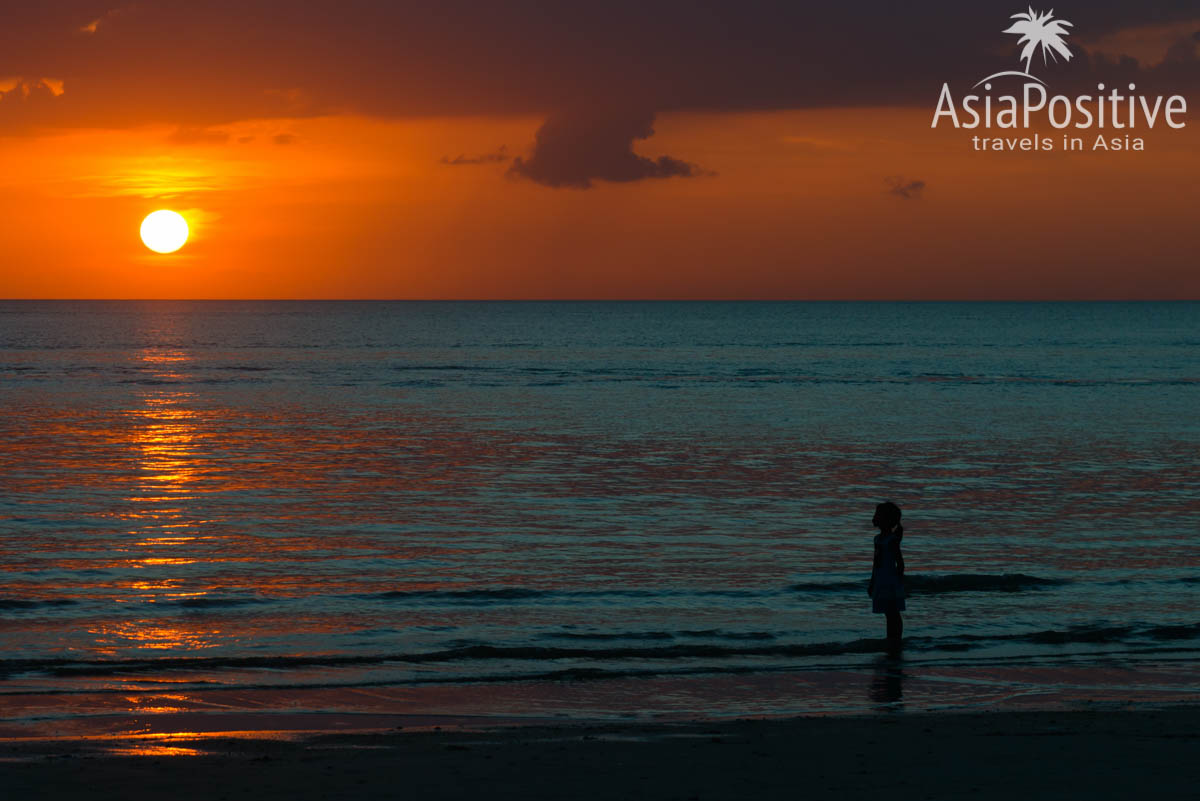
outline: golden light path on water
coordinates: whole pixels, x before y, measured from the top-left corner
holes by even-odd
[[[198,474],[197,449],[202,416],[186,405],[195,398],[192,392],[182,391],[173,383],[184,379],[190,358],[184,349],[148,348],[139,352],[140,360],[157,383],[143,395],[142,405],[127,412],[133,425],[128,437],[129,448],[137,452],[138,476],[133,492],[123,499],[128,506],[120,515],[132,525],[127,531],[129,545],[115,549],[128,555],[117,563],[124,568],[153,569],[158,579],[128,582],[126,595],[113,599],[124,604],[141,604],[204,597],[209,590],[182,589],[183,579],[163,572],[198,562],[194,557],[173,555],[204,538],[200,522],[188,515],[187,502],[195,497]],[[222,634],[221,627],[171,619],[144,618],[97,624],[89,630],[95,637],[97,655],[115,657],[132,649],[151,651],[198,651],[215,646]],[[184,711],[190,699],[188,695],[156,694],[124,696],[129,715],[156,715]],[[157,734],[153,739],[129,741],[124,747],[110,749],[113,754],[151,756],[189,756],[201,753],[198,749],[162,744],[161,739],[188,736],[187,732]]]

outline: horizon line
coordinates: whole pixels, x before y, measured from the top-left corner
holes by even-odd
[[[1116,297],[1086,298],[1029,298],[1015,297],[993,298],[770,298],[751,297],[747,298],[702,297],[698,298],[583,297],[545,298],[538,297],[482,298],[425,297],[421,298],[295,297],[230,298],[212,297],[152,297],[148,298],[128,297],[85,298],[73,297],[0,297],[0,302],[141,302],[260,303],[264,302],[365,303],[557,303],[617,302],[640,303],[668,302],[673,303],[713,303],[717,302],[742,303],[965,303],[1165,303],[1173,302],[1191,303],[1200,301],[1199,296],[1182,298],[1138,298]]]

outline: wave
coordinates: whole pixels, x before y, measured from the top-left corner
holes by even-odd
[[[1015,592],[1031,589],[1041,589],[1060,586],[1070,583],[1065,579],[1047,578],[1018,573],[997,575],[979,574],[953,574],[941,576],[921,575],[905,576],[905,582],[910,590],[915,590],[923,594],[931,594],[970,591],[997,592]]]
[[[502,588],[468,590],[438,590],[388,591],[370,595],[365,597],[389,600],[437,600],[460,601],[517,600],[545,597],[548,591],[517,587],[502,587]]]
[[[1043,589],[1060,586],[1070,583],[1067,579],[1045,578],[1025,574],[1015,573],[1011,574],[956,574],[940,575],[906,574],[905,585],[910,594],[926,595],[972,591],[977,592],[1017,592],[1034,589]],[[799,592],[836,592],[865,591],[867,581],[865,577],[861,581],[803,582],[790,585],[789,589]]]
[[[761,590],[688,588],[655,590],[628,588],[596,590],[548,590],[517,586],[453,590],[396,590],[346,596],[352,598],[393,602],[420,602],[460,604],[478,604],[546,600],[629,599],[712,598],[743,599],[764,598],[777,594],[780,590]],[[909,574],[905,581],[910,595],[930,595],[961,592],[1015,592],[1046,589],[1068,584],[1068,580],[1020,574],[959,574],[937,575]],[[253,597],[197,597],[160,602],[160,605],[187,610],[228,608],[267,603],[273,599]],[[866,578],[854,581],[809,581],[790,584],[786,590],[805,593],[860,593],[865,591]],[[15,611],[72,606],[80,602],[69,598],[29,599],[0,597],[0,610]],[[611,635],[611,639],[629,639],[624,635]],[[1194,582],[1195,578],[1187,577],[1179,581]],[[698,636],[718,636],[701,632]],[[684,636],[677,632],[673,636]]]
[[[568,659],[614,660],[629,659],[679,660],[684,659],[759,656],[817,656],[871,652],[878,649],[878,640],[862,639],[846,643],[831,643],[752,647],[737,647],[703,644],[650,647],[631,646],[602,648],[515,646],[477,644],[411,654],[337,655],[328,654],[237,657],[166,657],[151,659],[74,660],[54,658],[0,660],[0,676],[20,673],[39,672],[57,676],[96,676],[185,670],[190,672],[227,669],[272,669],[367,666],[387,663],[416,664],[505,660],[541,662]]]
[[[521,587],[498,587],[463,590],[397,590],[352,597],[396,601],[437,601],[475,603],[503,600],[522,600],[552,598],[580,599],[609,597],[616,598],[660,598],[683,597],[753,598],[763,596],[763,591],[715,589],[648,590],[630,589],[596,590],[543,590]]]
[[[169,657],[146,659],[77,660],[61,658],[0,660],[0,678],[29,673],[67,677],[130,675],[184,671],[192,673],[228,670],[272,670],[367,667],[387,664],[408,665],[465,664],[506,662],[553,663],[568,660],[592,664],[572,665],[571,670],[609,670],[613,663],[657,663],[666,665],[724,667],[738,660],[761,660],[739,666],[747,670],[762,668],[762,660],[795,660],[818,657],[850,656],[880,652],[883,640],[865,638],[839,642],[758,644],[677,642],[661,645],[642,643],[698,636],[720,639],[722,632],[687,631],[674,633],[638,633],[615,635],[638,644],[579,647],[473,643],[424,652],[380,654],[332,654],[253,656]],[[1079,626],[1066,629],[984,635],[969,634],[905,638],[905,649],[917,653],[960,652],[1017,642],[1035,646],[1106,644],[1144,645],[1149,642],[1177,642],[1200,639],[1200,623],[1173,625]],[[575,638],[606,642],[609,635],[582,635]],[[751,633],[744,638],[753,641],[758,635]],[[727,635],[736,642],[739,633]]]
[[[223,598],[195,597],[165,601],[157,601],[155,605],[188,609],[222,608],[264,603],[269,601],[259,598],[239,598],[231,597]],[[21,599],[0,597],[0,611],[32,610],[74,606],[79,604],[79,600],[68,598],[31,599]]]
[[[789,585],[789,589],[798,592],[860,592],[865,591],[868,584],[868,578],[863,578],[862,580],[850,581],[822,582],[800,582]]]
[[[244,379],[213,378],[199,378],[189,379],[185,378],[173,379],[120,379],[116,383],[146,386],[204,385],[229,384],[244,382]]]
[[[1167,625],[1151,627],[1146,633],[1151,637],[1158,640],[1174,640],[1191,639],[1200,636],[1200,623],[1188,625],[1187,624],[1179,625]]]
[[[642,640],[663,641],[687,638],[694,639],[749,640],[775,640],[777,635],[767,632],[731,632],[714,629],[706,630],[688,630],[676,632],[653,631],[643,632],[620,632],[616,633],[594,632],[551,632],[540,634],[538,639],[582,641],[638,641]]]
[[[29,599],[24,599],[6,598],[0,597],[0,610],[20,610],[68,606],[78,603],[73,599],[61,598],[39,599],[35,600]]]
[[[232,607],[255,604],[265,603],[264,599],[254,598],[220,598],[197,597],[165,602],[170,605],[189,609],[218,608]]]
[[[634,632],[612,633],[583,633],[561,632],[551,632],[538,635],[540,639],[549,639],[593,641],[666,640],[675,640],[675,635],[669,632]]]

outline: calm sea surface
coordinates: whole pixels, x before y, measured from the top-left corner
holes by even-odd
[[[866,597],[874,503],[889,498],[903,506],[910,588],[905,669],[915,674],[990,665],[1042,673],[1089,665],[1149,677],[1164,669],[1200,690],[1200,303],[616,303],[0,302],[0,694],[307,686],[512,686],[514,679],[659,685],[672,676],[766,676],[871,669],[884,625]]]

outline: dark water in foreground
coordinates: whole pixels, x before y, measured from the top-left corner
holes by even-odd
[[[990,666],[1027,677],[1029,691],[1083,666],[1112,670],[1146,684],[1169,672],[1174,691],[1200,690],[1200,358],[1200,304],[550,303],[446,303],[0,302],[0,693],[318,686],[499,685],[522,679],[645,688],[687,676],[801,677],[806,672],[875,671],[882,621],[869,613],[870,519],[874,502],[889,497],[904,507],[911,588],[904,669],[909,677]],[[817,682],[790,699],[796,709],[836,707]],[[946,706],[980,701],[969,681],[941,700]],[[732,698],[707,702],[716,712],[750,708]]]

